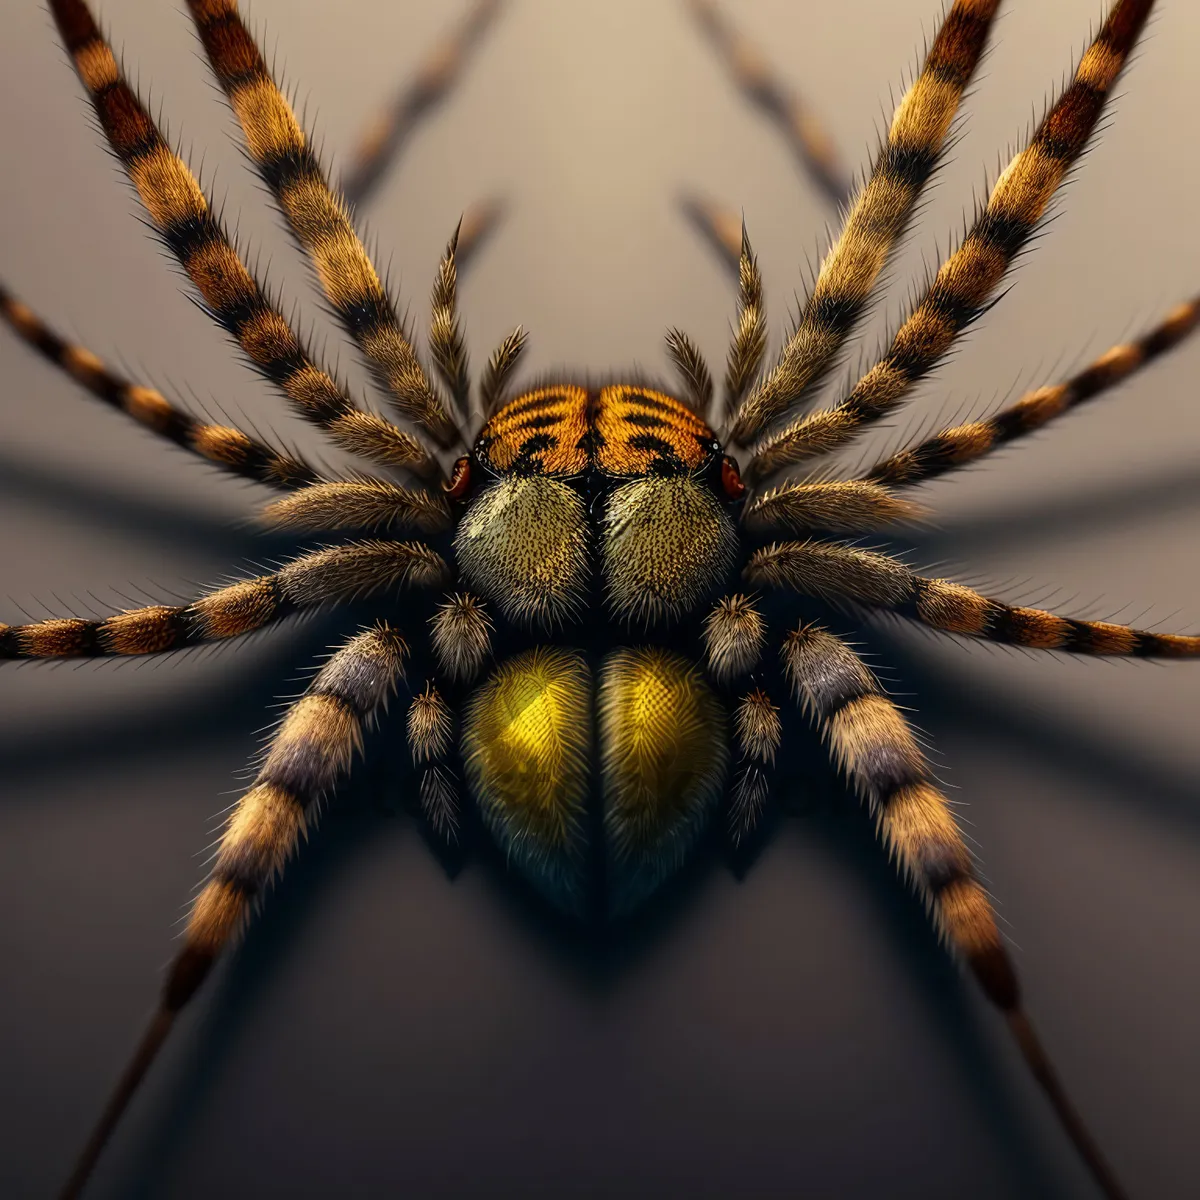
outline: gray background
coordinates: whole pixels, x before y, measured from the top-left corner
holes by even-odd
[[[544,930],[479,868],[449,883],[409,823],[358,802],[330,816],[248,940],[185,1020],[103,1165],[95,1197],[316,1196],[1087,1196],[1092,1193],[991,1013],[947,963],[851,809],[787,823],[743,883],[715,871],[630,947],[599,961]],[[449,105],[422,132],[367,214],[406,298],[420,316],[443,240],[470,199],[498,190],[513,202],[510,218],[466,281],[462,300],[476,361],[518,320],[532,329],[531,367],[664,367],[661,330],[678,322],[719,362],[733,298],[726,277],[672,208],[679,186],[691,183],[744,210],[765,270],[775,331],[830,216],[763,121],[741,104],[679,4],[665,0],[515,0]],[[889,631],[885,644],[961,799],[1048,1045],[1135,1197],[1200,1195],[1195,1133],[1200,1115],[1200,754],[1195,733],[1200,677],[1194,666],[1061,661]],[[311,627],[164,664],[7,667],[0,683],[0,1194],[50,1195],[141,1026],[213,831],[271,700],[329,634]],[[930,489],[942,530],[922,550],[1013,596],[1045,583],[1071,609],[1196,629],[1200,567],[1194,551],[1200,463],[1195,343],[1114,396],[986,467]],[[1200,8],[1165,1],[1106,132],[1011,291],[878,446],[960,411],[982,411],[1146,324],[1197,286],[1200,113],[1194,99]],[[4,0],[0,61],[0,273],[20,295],[95,350],[208,407],[315,444],[186,299],[102,148],[42,8],[32,0]],[[117,604],[131,586],[189,591],[254,553],[244,527],[260,490],[220,480],[85,397],[0,330],[1,619]],[[818,105],[851,162],[862,162],[938,8],[931,0],[744,0],[727,8]],[[896,285],[861,344],[871,350],[922,263],[932,261],[1100,17],[1097,0],[1009,4],[957,149],[893,273]],[[462,5],[257,0],[253,9],[335,158]],[[102,11],[125,59],[254,248],[356,375],[237,151],[179,5],[107,0]]]

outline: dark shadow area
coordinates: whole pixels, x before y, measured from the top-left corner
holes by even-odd
[[[248,522],[224,521],[178,501],[169,494],[142,495],[117,491],[110,485],[47,463],[33,463],[0,450],[0,498],[27,506],[35,504],[69,521],[73,527],[85,524],[139,538],[155,544],[177,543],[197,552],[228,557],[231,565],[241,560],[281,554],[296,546],[295,538],[257,530]],[[272,494],[266,489],[244,484],[266,503]],[[184,469],[200,471],[206,468],[189,463]]]
[[[1037,1121],[1020,1106],[1010,1087],[1011,1069],[983,1024],[992,1017],[973,998],[973,984],[945,955],[918,900],[901,883],[879,846],[868,813],[841,787],[814,739],[797,738],[778,789],[781,794],[804,793],[804,813],[785,817],[788,825],[862,880],[875,918],[885,927],[889,943],[917,983],[920,1000],[953,1054],[964,1092],[971,1095],[1012,1172],[1019,1195],[1046,1198],[1060,1194],[1054,1158]],[[188,1035],[187,1051],[172,1066],[179,1085],[172,1089],[169,1107],[150,1120],[144,1144],[136,1153],[137,1177],[125,1181],[123,1195],[145,1200],[162,1195],[196,1115],[203,1110],[219,1076],[227,1070],[248,1022],[262,1014],[270,982],[295,950],[326,889],[348,872],[378,829],[380,788],[390,793],[411,787],[413,774],[386,751],[378,734],[371,738],[368,763],[323,815],[318,833],[286,871],[230,963],[199,1002],[204,1014]],[[636,919],[601,931],[561,918],[507,869],[500,855],[477,840],[470,869],[485,872],[488,899],[503,909],[515,928],[555,965],[568,987],[596,998],[615,991],[642,959],[659,951],[686,907],[723,867],[720,832],[715,830],[692,864]],[[255,681],[255,691],[266,690],[266,679]]]
[[[914,553],[914,561],[950,559],[1050,542],[1059,539],[1105,533],[1113,528],[1175,512],[1194,511],[1200,501],[1200,465],[1185,465],[1144,478],[1075,491],[1070,496],[1024,504],[1018,500],[1008,502],[1002,510],[964,518],[952,518],[924,532],[906,532],[893,539],[898,549]]]

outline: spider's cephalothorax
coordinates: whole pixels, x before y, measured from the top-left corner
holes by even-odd
[[[591,580],[598,579],[611,617],[619,623],[649,625],[683,618],[726,579],[735,562],[736,532],[729,504],[742,496],[737,474],[705,420],[680,401],[660,391],[640,386],[612,386],[596,389],[568,385],[543,387],[512,400],[484,426],[468,469],[480,478],[459,528],[455,546],[464,573],[514,622],[578,623]]]
[[[696,652],[677,627],[730,579],[737,557],[736,505],[743,491],[735,469],[705,420],[677,398],[643,386],[546,385],[506,403],[483,427],[471,458],[460,463],[452,489],[465,504],[454,542],[462,575],[508,623],[555,639],[500,662],[467,703],[462,746],[467,774],[484,819],[510,857],[554,903],[570,911],[594,907],[603,887],[602,911],[623,913],[645,898],[682,858],[710,818],[724,788],[728,738],[721,704],[687,651]],[[598,796],[598,815],[589,813],[591,796]]]
[[[1108,389],[1186,337],[1200,321],[1200,300],[1181,305],[1141,340],[1115,348],[1072,378],[1034,391],[989,417],[944,429],[847,479],[802,471],[896,411],[991,303],[1090,140],[1154,1],[1115,0],[1070,81],[1000,176],[959,244],[915,296],[883,354],[834,405],[806,410],[862,315],[944,149],[996,18],[1000,0],[953,0],[871,166],[851,196],[826,145],[707,0],[691,2],[747,92],[779,120],[846,214],[787,340],[769,367],[761,275],[747,238],[700,204],[692,210],[738,271],[738,311],[719,402],[704,357],[682,332],[667,335],[685,399],[636,382],[594,387],[553,381],[512,398],[509,385],[526,337],[519,328],[492,353],[474,401],[456,300],[457,271],[481,223],[466,220],[449,244],[434,285],[428,371],[350,215],[231,0],[187,0],[203,47],[242,128],[248,154],[314,269],[329,307],[362,353],[396,420],[364,408],[311,349],[240,253],[206,194],[130,86],[84,0],[49,3],[108,143],[210,314],[301,417],[370,467],[337,479],[237,428],[203,421],[55,335],[32,311],[0,289],[0,312],[15,331],[106,403],[214,465],[284,493],[262,512],[269,526],[337,539],[181,605],[153,604],[112,614],[0,625],[0,660],[144,655],[239,637],[291,615],[386,596],[388,618],[348,637],[282,719],[226,826],[146,1034],[62,1193],[76,1197],[167,1032],[300,841],[321,799],[343,779],[369,725],[399,686],[411,687],[405,723],[422,812],[441,837],[454,841],[463,812],[459,778],[506,855],[551,902],[572,913],[628,914],[673,872],[721,805],[734,842],[761,824],[785,721],[802,710],[876,820],[880,836],[942,935],[994,1004],[1097,1183],[1112,1200],[1125,1194],[1064,1092],[1025,1011],[1016,972],[959,825],[911,725],[849,643],[810,619],[813,602],[851,612],[889,611],[941,631],[1036,649],[1095,655],[1200,658],[1200,636],[1160,634],[1006,603],[847,541],[920,515],[906,489],[974,461]],[[358,199],[378,172],[378,156],[446,85],[495,0],[483,0],[457,39],[418,80],[354,174]],[[410,662],[429,663],[427,678],[405,682]],[[745,452],[745,481],[721,443]]]

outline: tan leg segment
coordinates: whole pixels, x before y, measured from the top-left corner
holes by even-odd
[[[1000,0],[955,0],[931,45],[921,71],[896,108],[886,141],[866,182],[855,195],[838,238],[825,257],[799,323],[772,370],[737,409],[728,440],[745,445],[796,404],[826,372],[861,315],[891,251],[908,224],[921,191],[944,151],[959,104],[983,53]]]
[[[1200,658],[1200,636],[1152,633],[1117,624],[1066,618],[1041,609],[1005,604],[952,581],[921,576],[889,556],[833,543],[811,541],[774,544],[752,554],[744,576],[753,585],[782,587],[835,603],[844,602],[891,610],[939,630],[1034,649],[1051,649],[1087,655],[1165,658]]]
[[[396,631],[382,624],[352,639],[326,663],[306,692],[287,713],[269,743],[255,781],[236,806],[222,837],[210,879],[197,897],[185,931],[183,945],[168,972],[157,1011],[75,1165],[59,1200],[72,1200],[82,1192],[103,1149],[179,1013],[201,985],[221,951],[237,938],[258,898],[295,851],[319,800],[345,775],[356,752],[361,749],[363,731],[401,679],[407,649]]]
[[[362,541],[328,548],[297,557],[273,574],[244,580],[211,592],[185,606],[151,605],[100,619],[61,618],[21,625],[0,625],[0,659],[83,658],[147,655],[237,637],[263,628],[289,615],[406,586],[435,586],[445,583],[448,573],[444,559],[421,543]]]
[[[875,483],[912,486],[976,461],[1012,441],[1038,429],[1082,403],[1111,390],[1185,340],[1200,326],[1200,297],[1196,297],[1174,308],[1161,323],[1134,342],[1116,345],[1076,375],[1063,382],[1031,391],[1011,405],[990,417],[945,429],[922,443],[888,457],[868,472],[864,479]]]
[[[67,342],[0,284],[0,315],[20,337],[100,400],[123,413],[148,430],[192,452],[225,471],[278,488],[291,488],[318,481],[318,472],[298,457],[285,453],[232,427],[204,422],[171,404],[158,390],[133,383],[117,374],[86,348]]]
[[[323,292],[343,326],[362,351],[401,416],[417,424],[445,448],[460,437],[450,413],[429,380],[401,324],[396,309],[352,223],[347,203],[329,182],[289,102],[275,84],[258,47],[241,20],[235,0],[188,0],[188,6],[211,65],[243,130],[246,148],[296,239],[312,261]]]
[[[760,479],[807,457],[830,452],[852,439],[867,425],[894,411],[919,380],[940,362],[960,334],[991,303],[1013,259],[1028,242],[1059,187],[1086,148],[1112,90],[1146,22],[1154,0],[1119,0],[1080,62],[1072,82],[1048,112],[1027,146],[1016,155],[997,181],[986,204],[957,251],[944,262],[920,302],[898,330],[885,356],[862,377],[849,395],[835,407],[801,419],[760,445],[749,465],[749,475]]]
[[[452,515],[441,491],[406,488],[380,479],[358,479],[324,482],[298,489],[291,494],[266,506],[260,515],[260,521],[270,527],[307,533],[340,530],[371,532],[418,529],[424,532],[438,532],[448,527]]]
[[[974,875],[972,861],[944,795],[933,784],[928,763],[900,710],[882,693],[874,676],[848,646],[818,626],[808,626],[788,635],[782,650],[784,668],[799,700],[823,734],[839,767],[874,812],[881,837],[904,875],[928,903],[936,925],[951,947],[964,958],[993,1002],[1006,1011],[1017,1005],[1017,980],[985,892]]]
[[[837,764],[872,809],[881,838],[904,876],[924,900],[938,929],[953,950],[964,959],[988,998],[1002,1011],[1021,1052],[1094,1179],[1109,1200],[1124,1200],[1124,1191],[1066,1093],[1023,1008],[1016,973],[998,929],[991,903],[975,875],[970,855],[944,795],[932,782],[930,769],[911,729],[896,706],[882,692],[876,679],[849,646],[818,626],[806,626],[789,635],[782,649],[783,666],[799,700],[822,733]]]
[[[786,530],[797,532],[816,530],[841,533],[866,533],[920,520],[927,512],[920,504],[897,495],[886,486],[863,480],[834,480],[823,482],[788,484],[761,493],[745,508],[744,519],[747,528],[754,530]]]
[[[116,58],[83,0],[50,0],[50,8],[111,148],[125,168],[153,224],[192,281],[215,320],[233,336],[256,370],[280,390],[301,416],[324,430],[340,447],[380,463],[406,467],[434,476],[438,464],[416,438],[380,417],[359,409],[341,384],[316,363],[279,308],[249,270],[217,218],[194,175],[180,157],[174,153],[120,71]]]

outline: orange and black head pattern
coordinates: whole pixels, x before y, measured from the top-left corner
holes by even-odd
[[[700,470],[719,450],[717,439],[706,422],[682,402],[663,392],[641,386],[621,384],[594,389],[576,385],[548,385],[521,395],[502,408],[483,428],[474,453],[481,467],[499,474],[513,473],[576,476],[593,471],[618,478],[660,473],[682,473]]]

